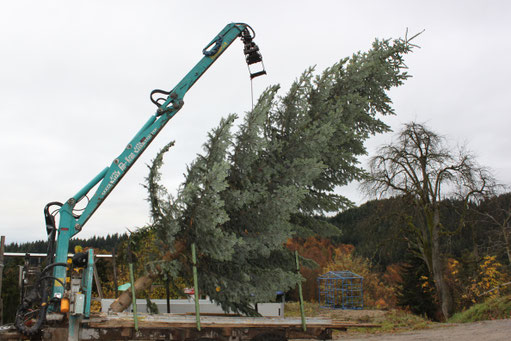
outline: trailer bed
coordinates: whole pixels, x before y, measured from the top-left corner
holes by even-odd
[[[290,339],[310,339],[327,340],[332,339],[332,330],[347,330],[347,328],[375,327],[379,325],[335,320],[328,318],[306,318],[306,331],[303,331],[301,318],[259,317],[223,316],[200,316],[201,330],[197,329],[195,316],[179,314],[138,314],[138,331],[136,331],[132,313],[99,313],[93,315],[87,320],[83,320],[80,325],[79,340],[172,340],[189,341],[193,340],[230,341],[282,341]],[[42,340],[67,340],[67,328],[54,326],[43,329]],[[0,340],[8,340],[21,339],[12,334],[8,336],[0,334]]]

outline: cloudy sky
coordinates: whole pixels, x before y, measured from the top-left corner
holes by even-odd
[[[510,65],[511,5],[506,1],[252,1],[1,1],[0,6],[0,133],[3,142],[0,146],[0,233],[7,236],[7,242],[46,239],[42,210],[48,201],[66,201],[116,157],[155,109],[148,97],[151,90],[157,88],[170,89],[200,60],[202,48],[229,22],[246,22],[255,29],[268,74],[253,81],[255,97],[268,85],[280,83],[284,91],[305,68],[315,64],[319,71],[358,50],[367,50],[375,38],[396,38],[404,35],[407,27],[412,34],[426,29],[416,42],[422,47],[405,59],[413,78],[400,88],[391,91],[397,116],[384,119],[396,131],[402,124],[413,120],[426,123],[434,130],[447,137],[453,145],[466,144],[477,156],[480,163],[492,168],[500,183],[511,184],[511,162],[509,157],[511,73]],[[215,126],[223,115],[234,112],[242,115],[251,107],[250,84],[240,42],[236,41],[185,96],[185,106],[167,126],[96,213],[78,236],[85,237],[125,231],[148,223],[146,191],[141,186],[147,173],[147,165],[165,143],[174,139],[177,145],[167,154],[163,174],[163,182],[173,193],[182,180],[185,168],[200,151],[208,130]],[[366,200],[354,184],[340,190],[359,205]],[[391,141],[392,133],[372,138],[367,144],[370,155],[381,144]]]

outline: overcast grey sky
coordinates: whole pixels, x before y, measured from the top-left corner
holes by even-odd
[[[403,36],[407,27],[413,33],[426,29],[416,42],[422,47],[405,59],[413,77],[403,86],[390,92],[397,116],[384,119],[396,131],[402,123],[414,120],[427,123],[434,130],[448,137],[453,145],[466,143],[482,164],[492,168],[500,183],[511,184],[511,165],[508,148],[511,139],[509,131],[510,63],[511,7],[507,1],[242,1],[4,1],[0,2],[0,135],[3,142],[0,146],[0,233],[7,236],[7,242],[46,239],[42,210],[48,201],[66,201],[116,157],[155,109],[148,99],[149,92],[156,88],[170,89],[200,60],[203,47],[229,22],[246,22],[255,29],[268,74],[254,81],[255,98],[268,85],[280,83],[284,91],[307,66],[316,65],[319,71],[356,51],[369,49],[374,38],[395,38]],[[187,166],[199,151],[208,131],[218,123],[221,117],[233,112],[243,115],[251,107],[250,84],[239,40],[230,48],[187,94],[184,108],[169,123],[77,237],[87,237],[125,231],[149,222],[145,190],[141,186],[147,173],[146,166],[160,148],[170,140],[176,140],[176,146],[167,154],[162,181],[174,193]],[[370,154],[381,144],[391,141],[392,133],[372,138],[367,144]],[[364,201],[356,185],[342,189],[343,193],[358,204]]]

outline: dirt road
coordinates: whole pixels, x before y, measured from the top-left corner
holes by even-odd
[[[406,340],[417,341],[442,340],[479,341],[502,341],[511,340],[511,319],[497,320],[458,324],[448,324],[429,329],[417,331],[394,334],[359,335],[340,335],[336,336],[335,340],[355,340],[402,341]]]

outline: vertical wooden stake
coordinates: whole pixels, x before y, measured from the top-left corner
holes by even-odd
[[[138,331],[138,322],[137,309],[136,294],[134,276],[133,264],[131,248],[130,246],[131,242],[131,234],[128,241],[128,246],[127,251],[129,267],[130,281],[132,293],[132,300],[133,314],[135,330]]]
[[[197,326],[197,330],[199,331],[201,330],[200,319],[200,309],[199,300],[198,283],[197,266],[196,254],[196,250],[195,243],[192,243],[191,248],[192,254],[193,270],[194,292],[195,302],[196,322]]]
[[[307,331],[306,324],[306,320],[305,316],[304,307],[303,297],[302,290],[301,282],[302,281],[298,282],[298,287],[300,304],[300,308],[302,324],[303,331]],[[295,250],[296,268],[297,273],[300,274],[300,266],[298,252],[299,251]]]
[[[3,272],[4,266],[4,258],[5,240],[5,236],[1,236],[0,243],[0,325],[3,325],[3,301],[1,297],[2,291]]]
[[[118,296],[118,284],[117,280],[116,263],[116,248],[114,247],[112,251],[113,271],[113,277],[114,285],[115,297],[117,300]]]
[[[138,331],[138,322],[137,309],[136,296],[136,292],[134,283],[134,279],[133,264],[129,263],[130,283],[131,283],[132,297],[133,316],[134,320],[135,330]]]
[[[167,273],[167,278],[165,282],[166,296],[167,313],[170,313],[170,279]]]

